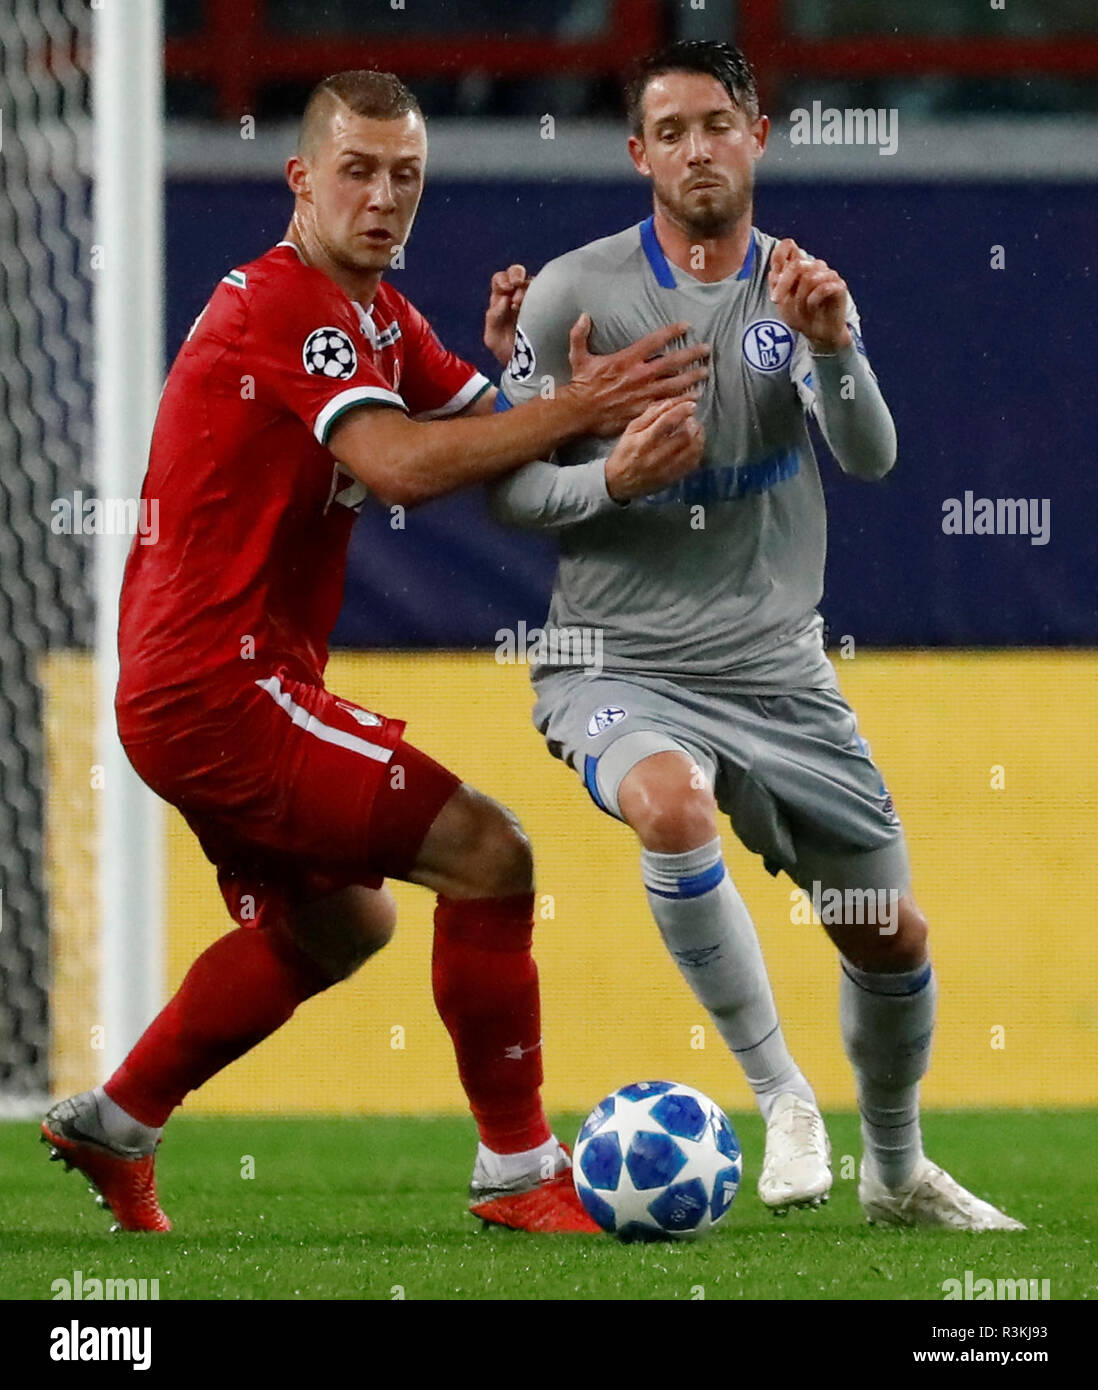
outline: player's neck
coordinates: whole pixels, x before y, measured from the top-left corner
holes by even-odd
[[[737,274],[743,266],[751,243],[752,209],[748,208],[732,230],[713,237],[706,237],[691,233],[674,221],[658,203],[654,213],[654,231],[667,260],[679,269],[704,283],[716,282]]]
[[[295,219],[290,224],[282,240],[294,245],[302,259],[307,265],[318,270],[338,285],[349,298],[368,308],[374,300],[383,275],[382,270],[357,272],[348,270],[332,261],[316,239]]]

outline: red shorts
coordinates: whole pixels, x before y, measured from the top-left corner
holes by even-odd
[[[434,818],[460,784],[460,779],[403,739],[404,721],[385,718],[332,694],[320,686],[293,680],[282,669],[249,687],[235,687],[216,707],[216,729],[204,720],[189,728],[182,719],[168,736],[126,742],[126,752],[139,775],[156,792],[182,812],[217,871],[219,885],[232,916],[243,925],[262,925],[270,916],[329,895],[352,884],[379,888],[385,876],[406,877]]]

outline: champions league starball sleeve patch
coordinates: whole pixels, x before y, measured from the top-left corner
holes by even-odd
[[[302,354],[303,364],[309,373],[332,379],[347,379],[354,375],[357,368],[357,354],[349,335],[338,327],[327,326],[319,328],[310,333],[304,343]]]
[[[523,382],[530,378],[535,370],[536,358],[534,350],[529,340],[521,328],[516,328],[514,346],[512,356],[507,370],[510,377],[516,383]]]

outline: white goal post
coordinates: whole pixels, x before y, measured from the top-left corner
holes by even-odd
[[[163,375],[163,22],[161,0],[94,0],[94,48],[92,96],[94,159],[96,490],[100,498],[132,499],[140,494]],[[134,774],[119,743],[113,713],[118,670],[116,638],[119,589],[131,537],[99,534],[95,541],[97,752],[103,773],[98,834],[99,1008],[103,1028],[100,1070],[103,1078],[114,1069],[163,1002],[162,900],[163,819],[158,801]]]

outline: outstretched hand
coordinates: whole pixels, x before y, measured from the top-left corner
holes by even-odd
[[[592,354],[588,343],[593,321],[585,312],[575,322],[569,334],[569,358],[573,377],[568,389],[581,400],[587,423],[585,432],[605,437],[616,436],[653,403],[689,396],[696,397],[709,374],[710,345],[703,343],[670,350],[671,343],[685,338],[691,325],[681,321],[651,332],[626,347],[609,354]]]

